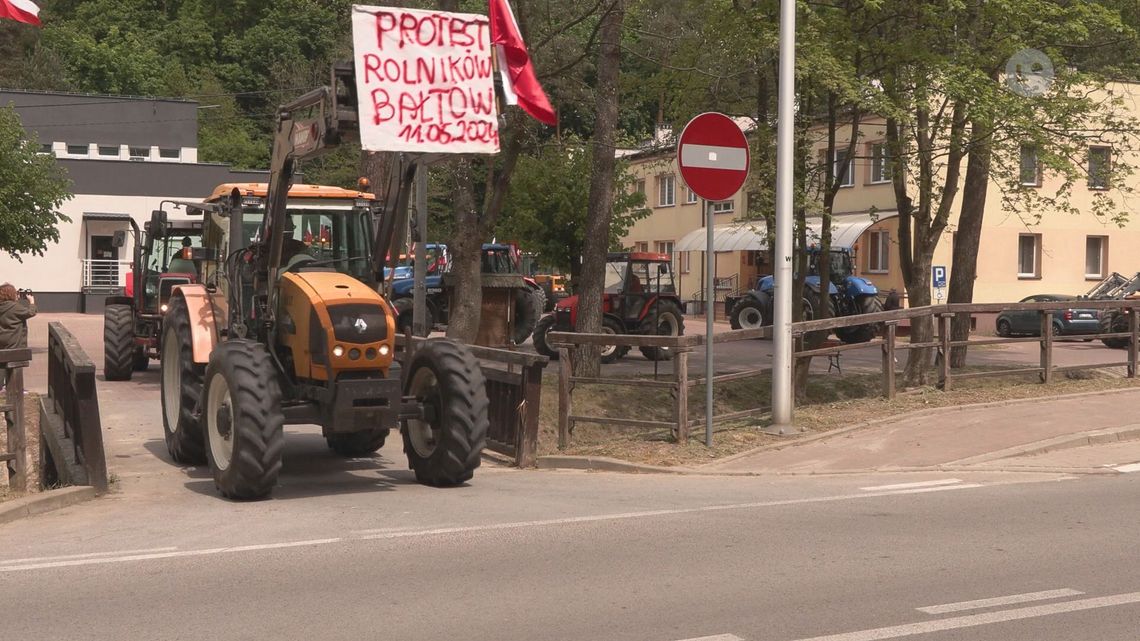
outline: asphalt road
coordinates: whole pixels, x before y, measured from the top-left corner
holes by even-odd
[[[0,528],[0,617],[8,637],[23,639],[423,639],[674,641],[708,637],[721,640],[1000,639],[1004,641],[1051,639],[1134,640],[1140,617],[1140,570],[1132,524],[1140,517],[1138,476],[1078,479],[1018,475],[838,477],[790,480],[487,471],[467,487],[440,491],[414,485],[404,472],[395,470],[340,478],[339,486],[325,478],[289,483],[274,501],[238,505],[215,498],[197,474],[187,474],[183,490],[158,501],[117,497]]]

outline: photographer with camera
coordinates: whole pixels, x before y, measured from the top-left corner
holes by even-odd
[[[0,349],[11,349],[27,347],[27,320],[37,314],[34,297],[28,289],[19,291],[9,283],[4,283],[0,288]],[[7,381],[7,371],[3,369],[0,373],[0,387],[5,386]]]

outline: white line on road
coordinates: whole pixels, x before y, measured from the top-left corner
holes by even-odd
[[[9,559],[0,561],[0,566],[36,562],[55,561],[92,558],[110,556],[116,556],[173,551],[178,549],[175,547],[164,547],[125,551],[123,550],[118,551],[100,552],[57,556],[37,557],[14,559]]]
[[[1074,596],[1082,596],[1083,592],[1071,589],[1058,589],[1053,590],[1019,594],[983,599],[915,608],[919,611],[929,614],[944,614],[962,611],[1048,600]]]
[[[745,641],[742,638],[731,634],[722,634],[720,635],[709,636],[680,640],[683,641]]]
[[[797,641],[876,641],[1000,623],[1006,622],[1110,607],[1140,603],[1140,591],[1110,596],[1093,598],[1046,605],[1040,605],[1001,611],[955,617],[937,620],[801,639]]]
[[[1134,463],[1130,464],[1117,466],[1114,469],[1119,472],[1125,473],[1129,473],[1140,472],[1140,463]]]
[[[13,561],[0,561],[0,573],[161,559],[178,558],[294,547],[308,547],[350,541],[414,538],[438,535],[461,534],[636,519],[653,517],[740,510],[869,499],[870,498],[928,493],[979,488],[982,484],[962,484],[949,486],[915,488],[899,490],[756,502],[593,515],[552,519],[400,531],[391,531],[353,537],[341,537],[315,540],[153,553],[128,553],[116,556],[12,565]]]
[[[918,482],[866,487],[860,489],[864,491],[878,491],[904,489],[927,487],[933,487],[957,484],[963,482],[959,479],[943,479],[937,480]]]

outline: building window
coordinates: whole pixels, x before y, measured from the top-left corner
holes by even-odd
[[[676,180],[674,175],[663,175],[658,177],[658,189],[659,193],[658,206],[664,207],[667,206],[672,206],[676,204],[675,194],[676,184]]]
[[[696,193],[690,188],[686,188],[686,204],[693,204],[698,202],[698,197]]]
[[[1108,238],[1105,236],[1086,236],[1086,245],[1085,276],[1089,279],[1100,279],[1105,277],[1105,268],[1107,261],[1107,254]]]
[[[685,251],[683,252],[677,252],[679,272],[682,273],[690,273],[690,252]]]
[[[1040,186],[1042,178],[1042,170],[1038,155],[1038,149],[1035,145],[1023,144],[1020,148],[1020,183],[1024,186]]]
[[[88,155],[89,151],[88,145],[67,144],[67,154],[73,156],[84,156]]]
[[[640,252],[644,253],[648,252],[648,241],[643,241],[641,242],[635,242],[633,252]]]
[[[716,214],[733,213],[735,206],[735,202],[732,200],[727,200],[725,201],[719,201],[712,204],[713,213]]]
[[[889,231],[885,230],[877,230],[870,233],[870,249],[867,262],[867,273],[886,274],[889,270],[890,244]]]
[[[53,152],[53,145],[50,143],[41,143],[40,148],[40,153],[49,154]]]
[[[145,147],[129,147],[129,153],[131,160],[144,160],[149,159],[150,153],[150,149]]]
[[[179,160],[181,157],[181,150],[177,148],[160,148],[159,152],[160,158],[164,159],[173,160]]]
[[[119,157],[119,146],[100,145],[98,148],[98,152],[100,156],[113,157]]]
[[[673,272],[677,271],[676,268],[677,258],[674,252],[674,241],[655,241],[654,245],[656,253],[669,255],[671,260],[671,268]]]
[[[893,168],[889,154],[889,149],[886,143],[875,143],[870,145],[871,167],[871,183],[875,184],[892,182],[893,174]]]
[[[854,185],[854,159],[848,159],[846,150],[835,150],[833,160],[833,169],[835,178],[840,178],[839,186],[842,187],[849,187]],[[842,178],[839,174],[843,171]]]
[[[1091,189],[1107,189],[1109,186],[1109,181],[1111,169],[1111,149],[1108,147],[1090,147],[1088,158],[1088,187]]]
[[[646,181],[643,179],[638,179],[635,184],[635,192],[640,194],[645,195],[646,191]]]
[[[1041,273],[1040,259],[1041,255],[1041,234],[1020,234],[1018,244],[1018,278],[1041,278]]]

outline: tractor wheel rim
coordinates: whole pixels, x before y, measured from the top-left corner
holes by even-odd
[[[233,453],[235,419],[230,391],[225,377],[220,374],[215,374],[210,380],[207,392],[209,400],[207,404],[205,415],[210,449],[216,467],[220,470],[225,470],[229,468]]]
[[[761,327],[763,322],[761,311],[753,307],[749,307],[744,309],[737,319],[742,329],[757,329]]]
[[[411,394],[423,405],[425,418],[407,420],[408,436],[412,446],[419,457],[428,458],[434,453],[438,445],[441,429],[439,425],[442,410],[438,381],[433,371],[427,367],[422,367],[415,374],[411,382],[410,389]]]
[[[181,401],[181,381],[180,342],[176,334],[172,331],[168,331],[164,339],[161,359],[162,373],[162,393],[165,401],[164,405],[166,428],[170,431],[174,431],[178,423]]]
[[[617,345],[606,345],[602,347],[600,354],[601,357],[608,357],[615,353],[618,348]],[[601,330],[602,334],[616,335],[616,333],[611,327],[603,326]]]

